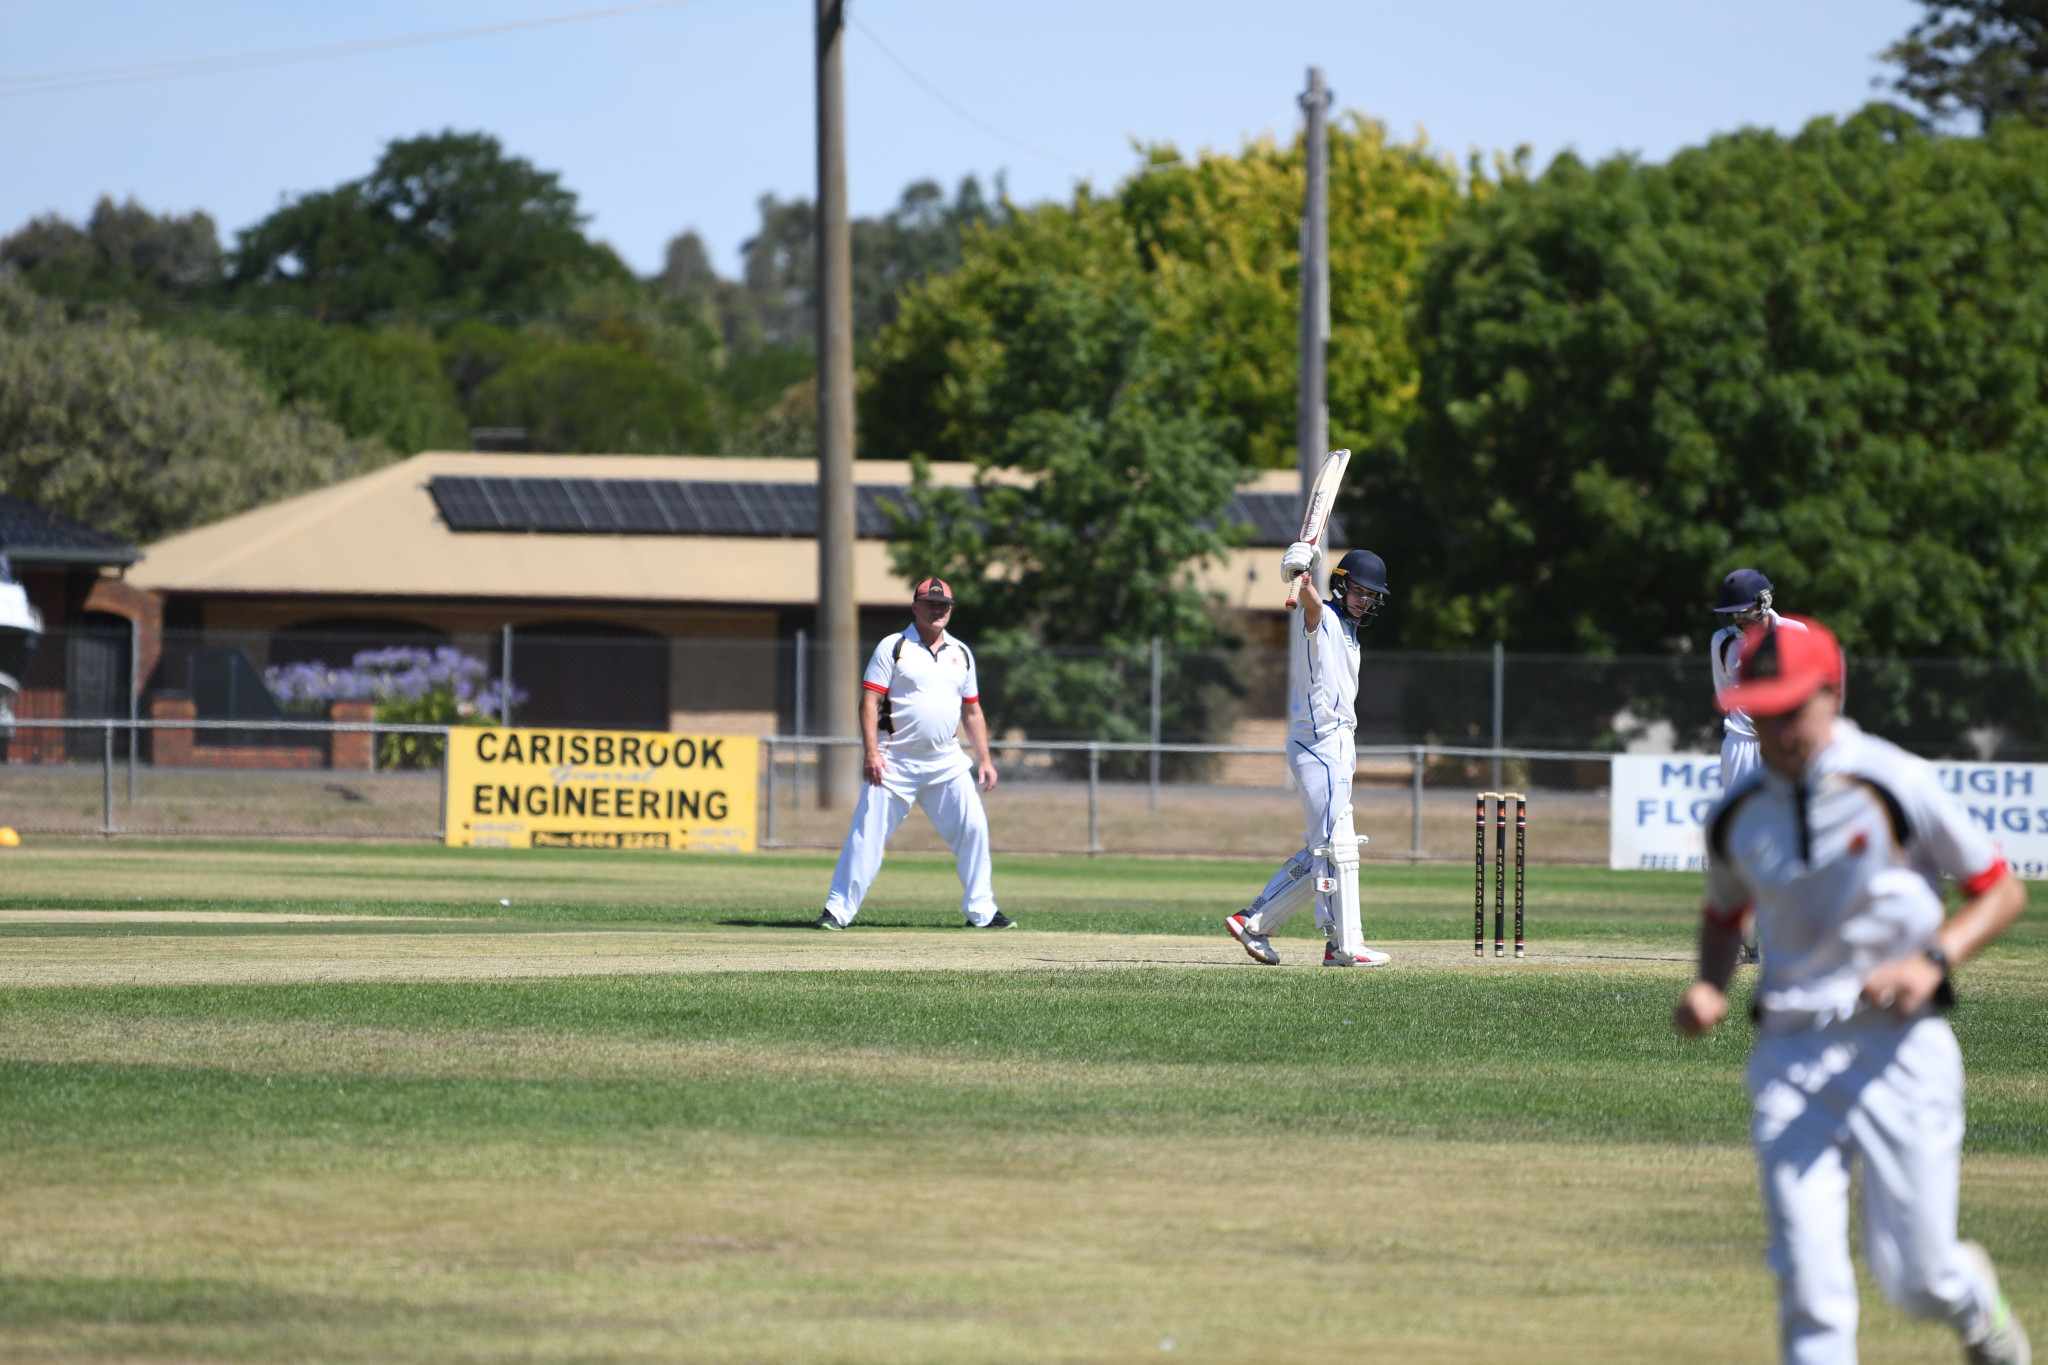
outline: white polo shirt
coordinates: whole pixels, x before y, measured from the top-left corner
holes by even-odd
[[[949,758],[967,759],[956,741],[964,704],[979,701],[978,675],[971,650],[943,631],[937,646],[927,648],[914,624],[897,636],[887,637],[878,644],[865,673],[863,687],[882,695],[889,727],[880,737],[884,752],[890,757],[925,762]]]
[[[1708,814],[1708,918],[1730,928],[1753,905],[1762,964],[1757,996],[1769,1024],[1818,1027],[1858,1012],[1863,983],[1874,966],[1923,951],[1944,919],[1941,879],[1956,879],[1967,896],[1981,894],[2009,872],[1999,849],[1941,789],[1932,765],[1837,718],[1834,737],[1797,783],[1767,768],[1740,781]]]

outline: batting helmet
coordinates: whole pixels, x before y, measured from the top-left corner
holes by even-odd
[[[1727,575],[1721,583],[1715,613],[1732,614],[1758,609],[1767,609],[1772,605],[1773,591],[1771,583],[1761,571],[1749,568],[1738,568]]]
[[[1353,549],[1345,554],[1330,574],[1333,594],[1339,603],[1343,602],[1348,587],[1355,586],[1367,592],[1367,604],[1358,618],[1361,624],[1371,621],[1390,594],[1384,561],[1376,554],[1366,549]]]

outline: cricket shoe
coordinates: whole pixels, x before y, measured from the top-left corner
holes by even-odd
[[[998,910],[985,924],[975,925],[970,922],[967,927],[983,929],[1004,929],[1016,927],[1015,923]]]
[[[1249,913],[1239,912],[1226,918],[1226,928],[1254,960],[1266,965],[1278,965],[1280,960],[1277,951],[1272,948],[1266,936],[1252,932],[1249,928]]]
[[[2030,1343],[2020,1322],[2013,1314],[1999,1286],[1995,1268],[1984,1248],[1973,1240],[1960,1243],[1961,1250],[1990,1292],[1992,1303],[1991,1321],[1984,1337],[1975,1343],[1965,1343],[1968,1365],[2031,1365]]]
[[[841,931],[846,927],[834,918],[830,911],[822,911],[817,920],[814,927],[820,930]]]
[[[1328,967],[1376,966],[1386,964],[1390,959],[1389,954],[1362,946],[1356,955],[1344,953],[1333,944],[1326,943],[1322,965]]]

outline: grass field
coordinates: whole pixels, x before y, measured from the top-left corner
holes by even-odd
[[[411,847],[48,844],[0,859],[0,1357],[26,1359],[930,1361],[1771,1359],[1771,1307],[1739,1083],[1747,1030],[1683,1046],[1663,1022],[1687,965],[1699,886],[1691,876],[1532,868],[1528,962],[1472,962],[1469,870],[1368,867],[1369,931],[1396,959],[1374,973],[1322,972],[1305,915],[1278,971],[1253,967],[1218,929],[1266,870],[1250,863],[1010,858],[998,864],[998,895],[1024,928],[994,935],[961,930],[950,864],[922,854],[893,859],[857,928],[839,936],[810,931],[830,859],[474,852]],[[1963,1223],[1997,1255],[2021,1313],[2048,1324],[2048,937],[2036,915],[1964,975],[1956,1023],[1971,1075]],[[1946,1334],[1905,1320],[1866,1293],[1865,1360],[1954,1359]]]

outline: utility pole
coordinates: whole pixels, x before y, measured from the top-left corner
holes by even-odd
[[[1320,68],[1311,67],[1307,72],[1308,89],[1298,98],[1305,115],[1306,190],[1299,240],[1300,324],[1298,379],[1297,453],[1301,501],[1305,506],[1327,450],[1328,430],[1325,364],[1329,326],[1326,114],[1332,100]],[[1290,698],[1295,689],[1297,664],[1292,636],[1297,627],[1291,619],[1288,623],[1288,681]],[[1314,585],[1319,596],[1328,590],[1327,564]],[[1293,770],[1289,764],[1286,784],[1293,789]]]
[[[857,737],[857,608],[854,594],[853,365],[850,234],[847,193],[843,43],[845,0],[817,0],[816,58],[818,174],[816,236],[817,319],[816,362],[818,465],[818,630],[821,642],[819,734],[830,737]],[[854,803],[860,767],[859,750],[844,746],[820,746],[819,803],[822,809],[844,809]]]
[[[1320,68],[1308,69],[1308,88],[1298,100],[1305,113],[1306,191],[1300,243],[1300,326],[1297,445],[1301,496],[1305,504],[1328,449],[1328,421],[1326,386],[1326,352],[1329,329],[1328,233],[1328,191],[1326,113],[1332,101]],[[1318,576],[1318,592],[1327,591],[1327,574]]]

